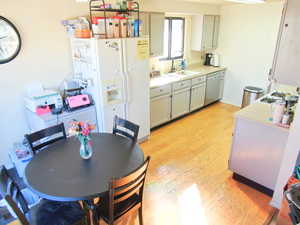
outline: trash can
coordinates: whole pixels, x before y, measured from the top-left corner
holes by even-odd
[[[243,99],[241,108],[243,108],[249,105],[259,98],[263,96],[264,92],[265,91],[261,88],[250,86],[248,86],[244,88]]]

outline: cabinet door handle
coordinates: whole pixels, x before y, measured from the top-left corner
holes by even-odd
[[[167,95],[160,96],[152,98],[151,97],[151,101],[155,101],[166,98],[171,98],[171,95],[169,94]]]
[[[172,96],[178,94],[186,92],[189,92],[190,90],[190,88],[185,88],[187,89],[182,89],[175,92],[174,92]]]

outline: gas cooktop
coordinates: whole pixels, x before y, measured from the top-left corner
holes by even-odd
[[[268,104],[270,104],[274,103],[278,100],[282,100],[292,101],[296,103],[297,101],[298,103],[298,96],[291,95],[287,93],[279,92],[273,92],[273,93],[261,99],[260,102]],[[289,100],[288,99],[289,97]]]

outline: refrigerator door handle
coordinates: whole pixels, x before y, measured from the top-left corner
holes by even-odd
[[[126,72],[125,71],[126,83],[126,87],[127,91],[125,92],[127,93],[126,102],[127,104],[131,102],[131,96],[130,81],[130,77],[128,73]]]
[[[121,50],[119,55],[121,64],[121,68],[119,69],[121,69],[120,74],[122,78],[123,84],[122,86],[123,90],[123,96],[124,102],[126,105],[127,101],[127,74],[126,76],[124,69],[125,71],[124,64],[125,64],[124,61],[124,51],[122,50],[124,46],[124,44],[122,40],[120,40],[120,48]]]
[[[128,104],[130,101],[130,80],[128,68],[127,55],[126,56],[127,51],[126,40],[122,40],[122,44],[123,54],[122,53],[123,59],[123,66],[124,74],[126,82],[126,103]]]

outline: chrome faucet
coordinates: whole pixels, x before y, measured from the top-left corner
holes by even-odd
[[[176,60],[172,59],[172,63],[170,71],[170,73],[172,73],[176,72],[175,64],[174,61]]]

